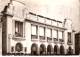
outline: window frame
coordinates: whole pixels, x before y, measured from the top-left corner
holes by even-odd
[[[38,39],[38,26],[34,24],[31,24],[31,40],[36,39]],[[33,35],[32,32],[32,26],[36,26],[36,35]]]
[[[67,33],[68,39],[67,44],[70,45],[72,45],[72,33],[70,32]],[[70,40],[71,42],[68,41]],[[69,39],[69,38],[70,38],[71,39]]]
[[[17,37],[22,38],[24,35],[24,22],[16,20],[14,21],[15,23],[14,27],[15,25],[15,37]],[[22,36],[16,36],[16,22],[20,23],[18,25],[19,25],[18,28],[20,31],[19,33],[21,34],[22,33]],[[22,27],[22,32],[21,31],[20,27],[21,28]],[[20,24],[21,22],[22,24],[22,26]]]
[[[62,31],[58,30],[58,38],[60,43],[64,42],[64,34],[63,36],[64,32],[65,31]],[[62,32],[62,38],[59,38],[59,32]]]
[[[47,29],[50,29],[50,37],[46,35],[47,39],[47,41],[52,41],[52,29],[51,28],[47,28],[46,31],[47,34]]]
[[[44,32],[44,35],[43,36],[39,34],[39,39],[41,40],[45,40],[45,27],[42,26],[39,27],[39,30],[40,30],[40,27],[42,28],[43,28]],[[40,33],[41,32],[39,32],[39,33]]]

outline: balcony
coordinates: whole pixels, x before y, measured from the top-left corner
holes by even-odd
[[[63,39],[59,39],[60,44],[61,43],[64,43],[64,40]]]
[[[45,41],[45,37],[43,36],[39,36],[39,40],[41,41]]]
[[[57,38],[53,38],[53,40],[55,43],[59,41],[58,40]]]
[[[45,37],[43,36],[39,36],[40,41],[41,40],[45,40]]]
[[[38,38],[38,36],[36,35],[31,35],[31,40],[37,40]]]
[[[51,43],[52,39],[51,37],[47,37],[47,41],[50,41]]]

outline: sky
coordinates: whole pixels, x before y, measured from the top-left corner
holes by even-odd
[[[26,0],[26,2],[25,2],[27,7],[29,7],[28,10],[41,15],[49,17],[54,19],[63,21],[65,18],[70,19],[72,20],[73,24],[73,26],[74,30],[79,31],[80,29],[80,25],[79,21],[80,23],[79,16],[79,0]]]
[[[69,19],[71,19],[73,23],[73,26],[74,30],[79,31],[80,31],[80,25],[79,21],[80,23],[79,15],[80,17],[79,10],[79,6],[80,8],[79,1],[80,0],[17,0],[25,3],[28,10],[37,14],[39,14],[50,18],[62,21],[66,18]],[[4,6],[6,4],[6,2],[7,2],[10,0],[2,0],[2,2],[5,3]],[[2,5],[0,3],[0,6],[2,6],[5,7]],[[0,7],[1,10],[3,8],[1,7]],[[5,1],[5,2],[4,2],[4,1]]]

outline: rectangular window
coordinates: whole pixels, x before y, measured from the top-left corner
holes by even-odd
[[[37,35],[37,26],[36,25],[32,25],[31,30],[32,34],[31,32],[32,35]]]
[[[51,37],[51,29],[47,28],[46,32],[46,36],[49,37]]]
[[[57,30],[52,30],[52,38],[57,38]]]
[[[36,25],[32,25],[31,28],[31,38],[33,39],[37,39],[37,35],[38,29]]]
[[[72,44],[71,37],[71,32],[68,32],[68,44]]]
[[[45,40],[45,28],[43,27],[39,27],[39,36],[40,40]]]
[[[58,31],[58,37],[59,39],[63,39],[63,32],[62,31]]]
[[[15,36],[18,37],[23,37],[23,22],[15,21]]]
[[[47,28],[46,32],[47,40],[48,41],[52,41],[52,29]]]
[[[44,27],[39,27],[39,36],[44,36],[45,35],[45,31]]]

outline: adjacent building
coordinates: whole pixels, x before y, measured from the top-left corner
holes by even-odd
[[[47,54],[51,55],[49,54],[56,54],[54,55],[61,54],[61,55],[68,54],[75,54],[75,48],[74,33],[72,27],[72,21],[69,19],[64,19],[64,21],[63,22],[58,20],[47,17],[41,15],[35,14],[37,13],[29,12],[27,9],[27,8],[24,3],[17,1],[10,1],[10,3],[8,3],[8,6],[7,4],[2,12],[2,14],[3,14],[1,18],[2,24],[2,53],[3,55],[10,54],[29,54],[36,55],[40,54],[42,55]]]
[[[75,34],[75,54],[79,55],[80,53],[80,32],[79,32]]]

